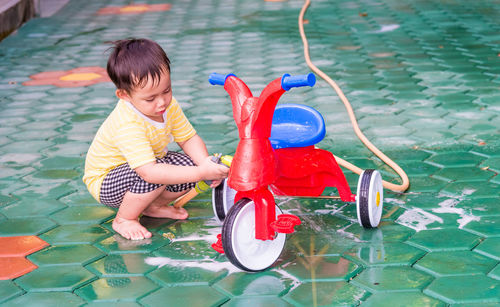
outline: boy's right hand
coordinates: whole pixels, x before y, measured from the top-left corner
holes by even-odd
[[[228,175],[229,169],[227,166],[219,164],[216,163],[211,160],[212,156],[209,156],[205,158],[205,160],[198,166],[200,169],[201,175],[201,179],[204,180],[221,180],[227,177]]]

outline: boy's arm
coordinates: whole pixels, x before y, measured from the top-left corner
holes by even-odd
[[[177,143],[186,154],[194,161],[196,165],[200,165],[209,155],[205,144],[201,137],[197,133],[193,136],[185,141]]]
[[[228,168],[213,162],[208,157],[208,152],[202,139],[196,134],[192,137],[185,141],[178,143],[185,153],[191,157],[197,166],[180,166],[161,163],[151,162],[136,168],[135,170],[146,182],[161,184],[176,184],[190,182],[196,182],[202,180],[214,180],[218,181],[227,178]]]
[[[166,185],[183,183],[192,182],[196,182],[203,179],[207,174],[203,174],[203,169],[197,166],[181,166],[162,163],[151,162],[134,169],[139,176],[148,182],[158,184],[166,184]]]

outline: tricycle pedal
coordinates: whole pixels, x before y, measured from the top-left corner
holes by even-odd
[[[270,224],[270,227],[274,230],[279,233],[284,233],[288,234],[294,232],[294,227],[301,224],[300,218],[296,216],[291,214],[280,214],[282,215],[278,215],[276,220]]]
[[[222,236],[223,235],[219,234],[217,236],[217,242],[212,244],[211,247],[216,251],[222,254],[224,254],[224,251],[222,243]]]

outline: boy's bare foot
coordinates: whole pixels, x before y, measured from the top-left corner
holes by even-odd
[[[112,224],[112,228],[118,233],[125,238],[131,240],[141,240],[147,238],[151,238],[152,234],[136,220],[130,220],[119,217],[115,217]]]
[[[183,219],[187,219],[189,215],[185,208],[176,208],[172,206],[168,205],[162,205],[158,206],[154,205],[151,205],[143,211],[143,215],[151,217],[160,218]]]

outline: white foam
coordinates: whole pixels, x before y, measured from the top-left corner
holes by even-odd
[[[229,275],[235,272],[243,272],[228,261],[221,262],[212,260],[208,258],[201,260],[197,260],[193,261],[172,259],[167,257],[149,257],[145,259],[145,263],[149,265],[156,266],[160,268],[166,265],[174,267],[182,267],[197,268],[204,269],[209,271],[218,272],[222,270],[227,270]]]
[[[428,229],[427,226],[437,222],[441,224],[443,223],[443,219],[437,216],[423,210],[419,208],[411,208],[413,209],[408,209],[400,216],[398,218],[395,222],[402,225],[413,229],[417,231],[417,232]],[[439,228],[432,228],[435,229],[441,229]]]
[[[222,262],[207,258],[203,260],[190,261],[188,260],[179,260],[173,259],[166,257],[148,257],[145,259],[145,263],[152,266],[157,266],[160,268],[166,265],[178,268],[197,268],[207,270],[207,271],[218,272],[226,270],[229,276],[231,273],[245,272],[236,267],[228,261],[224,261]],[[292,286],[290,290],[294,289],[301,284],[300,280],[296,277],[287,272],[283,269],[277,268],[270,270],[279,274],[284,278],[292,280]],[[272,278],[272,276],[264,276],[264,278]],[[261,284],[263,280],[259,278],[259,284]],[[270,284],[274,284],[274,281]]]
[[[290,292],[301,284],[301,281],[296,277],[292,275],[283,269],[274,268],[276,269],[272,269],[272,271],[276,272],[281,275],[283,276],[281,277],[287,278],[292,280],[292,286],[290,290],[287,292]]]
[[[195,241],[204,241],[214,243],[217,239],[217,235],[222,232],[221,231],[221,224],[214,218],[210,219],[208,219],[206,223],[204,225],[209,227],[203,228],[203,232],[207,232],[205,234],[195,233],[191,235],[184,237],[175,237],[170,241],[174,242]]]
[[[391,198],[384,198],[384,202],[400,205],[404,205],[405,203],[405,201],[399,199]]]
[[[464,215],[459,219],[457,221],[459,224],[459,229],[461,229],[470,222],[473,221],[480,221],[480,217],[475,216],[471,215]]]
[[[334,215],[339,212],[345,207],[349,204],[345,204],[339,207],[338,207],[335,205],[328,205],[327,203],[324,207],[328,209],[318,209],[314,211],[314,213],[321,214],[325,214]]]
[[[455,214],[459,215],[459,219],[456,220],[459,225],[459,229],[461,229],[465,226],[472,221],[479,221],[480,217],[475,216],[468,210],[469,212],[462,208],[456,208],[456,205],[459,204],[462,198],[456,198],[454,199],[447,199],[443,201],[438,204],[439,208],[432,209],[433,212],[438,213],[446,213]],[[463,190],[461,196],[462,197],[466,195],[469,195],[475,191],[473,190]]]
[[[464,189],[459,196],[452,198],[445,199],[439,203],[437,208],[433,208],[430,210],[434,213],[445,214],[456,214],[460,217],[457,220],[460,230],[471,221],[479,221],[480,217],[472,215],[471,210],[467,210],[455,207],[463,200],[465,196],[470,195],[476,191],[473,189]],[[415,231],[428,230],[427,226],[436,222],[442,224],[444,223],[442,218],[424,210],[419,208],[407,208],[400,206],[407,210],[395,221],[401,225],[417,230]],[[444,197],[444,195],[438,195],[438,198]],[[399,200],[385,199],[391,201],[397,201]],[[484,210],[484,208],[479,208],[478,210]],[[431,228],[435,230],[440,228]]]
[[[387,25],[382,25],[380,29],[376,31],[373,32],[378,33],[390,32],[395,30],[399,28],[401,26],[398,24],[391,24]]]
[[[368,242],[363,240],[362,240],[357,237],[352,233],[345,231],[345,229],[350,226],[350,224],[336,231],[340,234],[340,235],[351,239],[355,242],[358,243],[363,243]],[[358,221],[353,221],[356,222]]]

